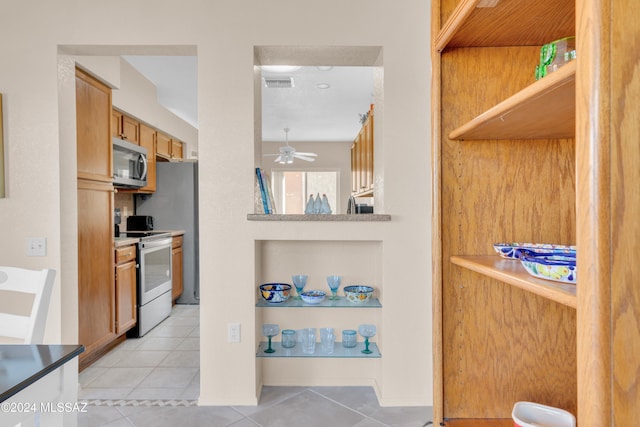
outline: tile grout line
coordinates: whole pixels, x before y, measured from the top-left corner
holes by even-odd
[[[308,390],[313,393],[325,399],[353,412],[358,414],[362,416],[366,419],[373,421],[384,426],[390,427],[388,425],[359,411],[344,404],[340,402],[330,398],[310,388],[306,390]]]

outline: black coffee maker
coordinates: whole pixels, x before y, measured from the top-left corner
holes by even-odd
[[[120,236],[121,213],[121,211],[119,210],[121,209],[118,208],[114,209],[114,235],[116,238]]]

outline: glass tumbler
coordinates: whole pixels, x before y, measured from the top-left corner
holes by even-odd
[[[333,328],[321,328],[320,330],[321,348],[322,352],[326,354],[331,354],[334,350],[335,336]]]
[[[300,329],[302,348],[303,353],[308,354],[314,354],[315,350],[316,342],[316,328],[306,328],[301,330]]]
[[[286,329],[282,331],[282,335],[281,344],[283,348],[291,348],[295,347],[296,341],[296,331],[291,329]]]
[[[342,343],[343,347],[348,348],[352,348],[356,347],[357,343],[357,332],[354,330],[343,330],[342,333]]]

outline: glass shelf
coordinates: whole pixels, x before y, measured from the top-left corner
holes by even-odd
[[[376,343],[369,343],[369,349],[373,352],[370,354],[365,354],[361,352],[364,348],[364,342],[358,342],[356,347],[350,348],[343,347],[341,342],[336,342],[334,348],[334,352],[330,354],[322,352],[320,348],[320,343],[316,343],[316,349],[314,354],[306,354],[302,352],[302,345],[298,342],[294,348],[282,348],[281,342],[272,341],[272,348],[276,351],[273,353],[265,353],[264,350],[268,347],[268,342],[260,342],[256,355],[256,357],[273,358],[286,358],[290,357],[303,358],[381,358],[380,352]]]
[[[337,300],[330,300],[327,298],[319,304],[306,304],[301,300],[293,299],[296,297],[290,297],[285,303],[269,303],[260,298],[256,304],[256,307],[281,308],[298,308],[302,307],[307,308],[354,308],[381,308],[382,306],[377,298],[371,298],[367,303],[361,304],[357,304],[349,302],[346,297],[342,296]]]
[[[313,221],[336,222],[385,222],[391,220],[391,215],[387,214],[304,214],[247,214],[247,220],[252,221]]]

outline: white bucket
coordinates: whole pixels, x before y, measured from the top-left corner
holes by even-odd
[[[531,402],[517,402],[514,406],[512,413],[512,417],[514,422],[515,427],[576,427],[576,419],[572,414],[564,410],[544,405]]]

